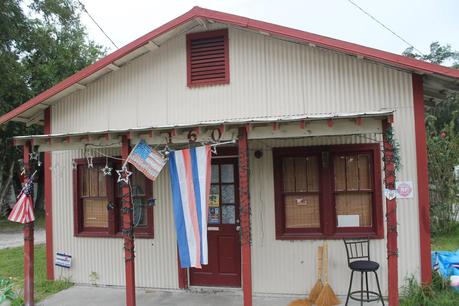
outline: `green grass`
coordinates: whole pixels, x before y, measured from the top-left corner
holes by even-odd
[[[69,280],[49,281],[46,278],[46,254],[44,245],[39,245],[35,247],[34,273],[35,277],[34,285],[35,287],[35,300],[38,301],[67,288],[71,287],[73,285]],[[23,283],[23,247],[18,247],[16,248],[12,248],[0,250],[0,278],[12,278],[15,285],[15,289],[22,295]],[[12,305],[20,305],[21,303],[17,301]],[[22,296],[21,298],[17,300],[22,300]]]
[[[456,226],[455,230],[450,233],[446,234],[438,235],[433,235],[432,238],[432,250],[437,251],[456,251],[459,247],[459,223],[458,226]]]
[[[16,222],[12,222],[7,219],[7,217],[0,216],[0,232],[21,231],[23,228],[23,224],[21,224]],[[35,213],[36,220],[35,221],[35,228],[45,229],[45,215],[44,210],[36,210]]]

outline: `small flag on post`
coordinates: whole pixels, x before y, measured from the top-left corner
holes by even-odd
[[[164,159],[162,155],[156,151],[151,149],[149,145],[142,139],[134,148],[129,155],[126,161],[130,163],[140,171],[147,177],[152,180],[156,180],[157,177],[166,163],[166,159]]]
[[[33,178],[36,172],[34,172],[31,177],[27,180],[22,189],[20,194],[18,196],[17,201],[12,210],[8,218],[9,221],[17,222],[22,224],[34,222],[35,218],[33,209],[34,207],[32,195],[33,195]]]

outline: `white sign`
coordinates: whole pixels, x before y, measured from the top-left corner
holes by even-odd
[[[56,255],[55,261],[55,265],[60,267],[69,269],[71,266],[72,256],[68,254],[61,252],[57,252]]]
[[[358,215],[337,215],[338,227],[359,227],[360,225],[360,216]]]
[[[412,198],[413,198],[413,182],[411,181],[398,181],[397,183],[396,181],[397,198],[401,199]]]

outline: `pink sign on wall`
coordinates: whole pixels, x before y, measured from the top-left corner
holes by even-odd
[[[408,198],[413,198],[413,183],[410,181],[398,181],[400,182],[396,182],[397,198],[401,199]]]

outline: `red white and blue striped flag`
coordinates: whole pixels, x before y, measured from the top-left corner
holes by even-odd
[[[162,155],[156,151],[152,150],[148,144],[142,139],[134,148],[131,152],[126,161],[133,165],[147,177],[152,180],[156,180],[157,177],[166,163],[166,159],[164,159]]]
[[[174,215],[178,244],[180,263],[182,268],[187,268],[191,267],[200,268],[202,264],[208,264],[207,227],[207,217],[209,193],[210,189],[211,153],[210,145],[200,147],[171,152],[169,156],[170,164],[169,162]]]
[[[12,210],[8,218],[9,221],[17,222],[22,224],[34,222],[35,218],[33,208],[34,208],[33,199],[33,179],[34,173],[26,182],[23,187],[20,194],[18,196],[17,201]]]

